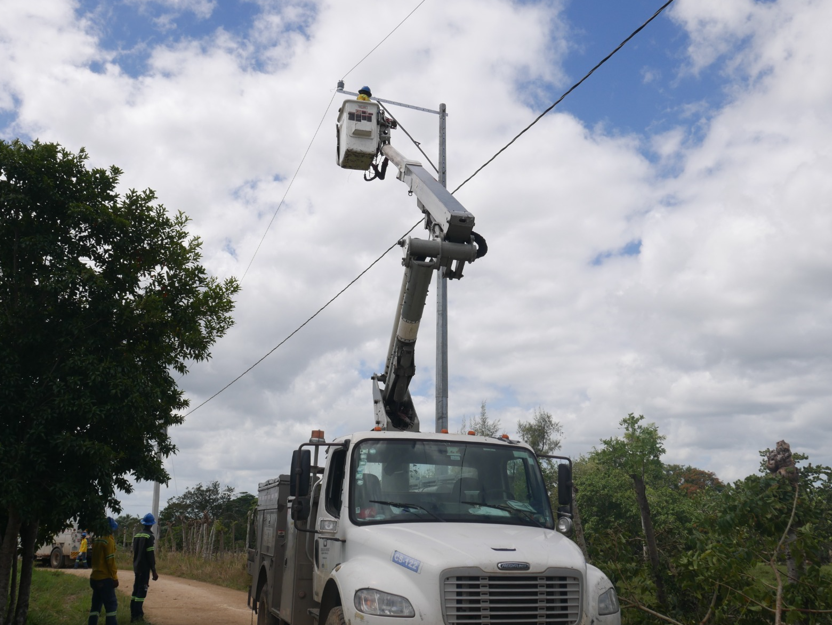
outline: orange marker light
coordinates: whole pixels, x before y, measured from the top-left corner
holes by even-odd
[[[442,430],[441,428],[441,433],[446,434],[448,433],[448,430],[443,428]]]
[[[380,431],[383,429],[379,426],[377,426],[373,428],[373,431]]]
[[[476,435],[476,432],[474,430],[470,430],[466,433],[469,435]]]

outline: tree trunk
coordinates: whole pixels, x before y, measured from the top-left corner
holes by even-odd
[[[7,525],[3,537],[2,545],[0,547],[0,618],[2,618],[0,625],[4,625],[7,621],[5,617],[7,609],[9,594],[9,584],[12,565],[16,564],[17,542],[20,525],[20,521],[19,516],[16,510],[10,508],[6,510],[8,515]]]
[[[35,520],[24,523],[21,528],[22,558],[19,589],[16,609],[14,618],[12,622],[15,625],[26,625],[29,606],[34,560],[39,522]]]
[[[577,501],[577,487],[572,483],[572,501],[573,523],[576,541],[582,552],[587,563],[591,563],[586,543]]]
[[[649,506],[646,494],[645,484],[643,478],[637,474],[632,474],[634,488],[640,512],[646,540],[648,553],[652,574],[656,585],[657,599],[660,605],[666,605],[666,596],[660,566],[657,546],[655,538]]]
[[[14,553],[12,560],[11,577],[9,602],[4,622],[10,622],[11,620],[17,596],[18,576],[18,554]]]

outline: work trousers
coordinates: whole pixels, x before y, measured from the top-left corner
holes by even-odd
[[[131,618],[135,620],[143,618],[143,605],[148,593],[150,577],[150,571],[136,570],[132,596],[130,605],[131,613]]]
[[[90,585],[93,591],[92,600],[88,621],[88,625],[97,625],[100,611],[103,605],[106,612],[106,625],[117,625],[117,599],[114,584],[114,580],[108,578],[101,580],[94,580],[90,579]]]

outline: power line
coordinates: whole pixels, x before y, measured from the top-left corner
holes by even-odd
[[[244,280],[278,212],[282,206],[301,168],[328,113],[335,96],[335,91],[333,94],[306,150],[286,189],[265,230],[246,268],[240,280],[240,284]]]
[[[426,0],[421,0],[417,6],[395,27],[373,48],[357,63],[347,72],[344,75],[341,80],[343,80],[379,47],[417,10],[422,6]]]
[[[623,41],[609,54],[597,64],[582,78],[576,83],[532,122],[457,187],[452,193],[453,194],[473,178],[565,98],[607,61],[669,6],[675,0],[668,0],[646,21]],[[397,245],[398,241],[389,247],[374,261],[312,315],[279,343],[242,373],[213,395],[183,416],[188,416],[212,400],[243,377],[291,338],[316,317],[372,268]],[[347,73],[345,77],[387,39],[417,9],[426,1],[422,0],[400,24]],[[398,240],[401,240],[413,231],[424,220],[419,220]],[[412,141],[419,147],[418,143],[408,134]],[[327,109],[327,114],[332,101],[331,99]]]
[[[388,115],[396,122],[398,128],[402,130],[417,148],[436,172],[439,173],[438,169],[421,147],[421,143],[415,140],[394,115],[379,101],[379,105],[384,111]]]
[[[385,250],[382,254],[345,286],[335,295],[274,347],[263,356],[255,362],[247,369],[206,400],[184,415],[185,418],[212,400],[231,386],[247,374],[290,339],[309,323],[338,298],[373,267],[379,262],[393,249],[399,245],[399,242],[412,232],[415,228],[424,221],[420,219],[392,245]]]
[[[452,193],[453,194],[478,174],[482,170],[492,162],[521,136],[539,121],[543,117],[548,113],[566,97],[587,79],[600,67],[605,63],[636,35],[668,7],[675,0],[668,0],[665,4],[658,9],[650,18],[634,31],[609,54],[597,64],[582,78],[570,88],[510,141],[472,174],[461,183]]]
[[[268,224],[240,280],[242,284],[269,230],[285,200],[307,156],[328,113],[335,96],[334,91],[332,97],[298,166]],[[421,0],[418,5],[407,14],[388,34],[345,74],[342,80],[356,68],[390,37],[426,0]]]

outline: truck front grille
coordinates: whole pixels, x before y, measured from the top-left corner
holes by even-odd
[[[478,575],[459,575],[446,577],[443,584],[443,605],[446,625],[457,625],[486,623],[520,625],[570,625],[578,622],[581,612],[581,578],[575,575],[573,571],[547,571],[543,574],[529,575],[491,575],[484,572]]]

